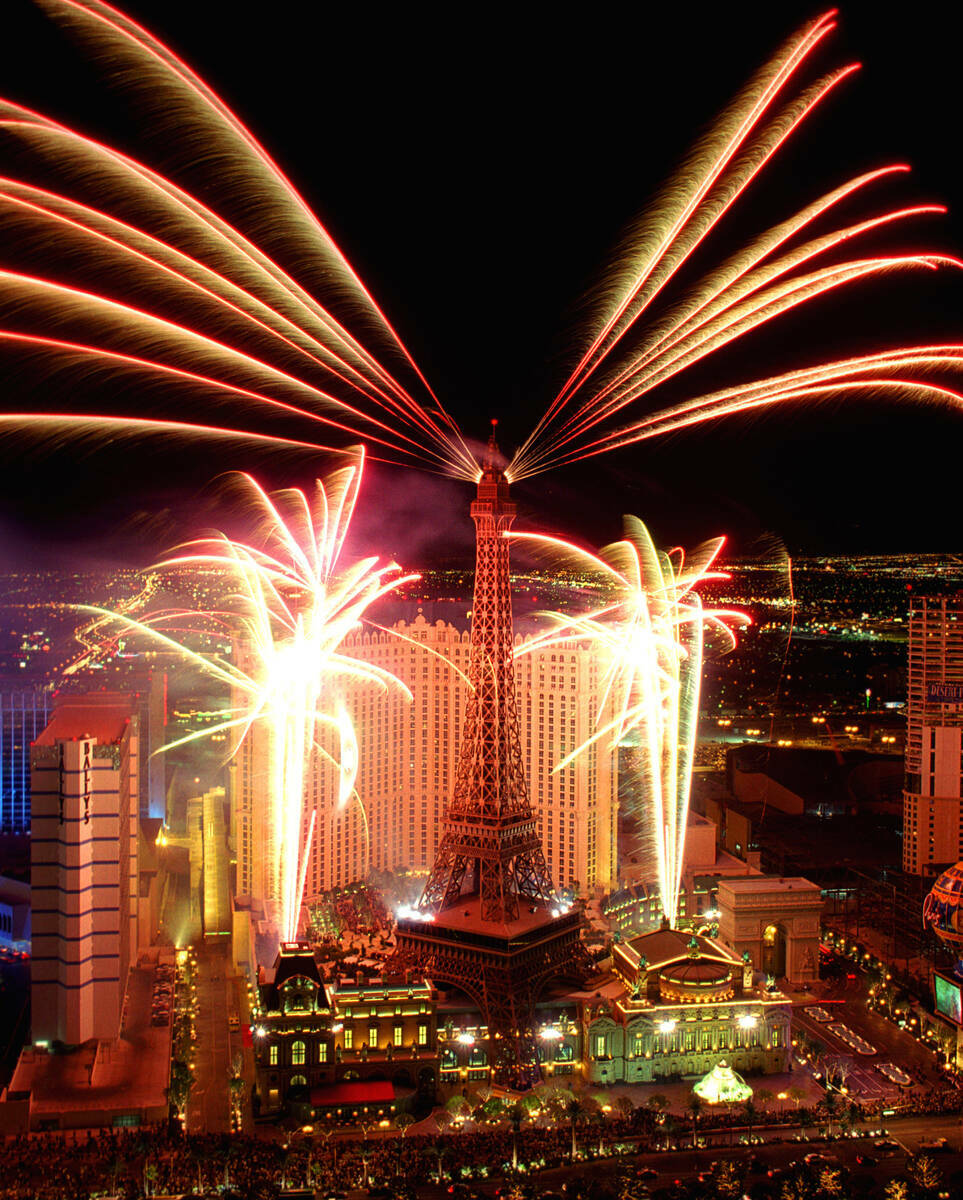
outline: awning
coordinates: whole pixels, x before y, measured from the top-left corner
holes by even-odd
[[[391,1083],[384,1081],[361,1081],[357,1082],[345,1082],[311,1090],[311,1105],[316,1108],[332,1107],[353,1104],[378,1104],[393,1103],[395,1099],[395,1090]]]

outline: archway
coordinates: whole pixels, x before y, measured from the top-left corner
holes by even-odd
[[[769,976],[776,978],[784,977],[786,970],[786,934],[782,926],[778,924],[770,924],[763,930],[762,945],[762,970]]]

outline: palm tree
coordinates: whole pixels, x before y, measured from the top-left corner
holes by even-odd
[[[439,1187],[442,1182],[442,1161],[449,1151],[443,1138],[436,1139],[433,1151],[437,1159],[437,1171],[436,1182]]]
[[[692,1117],[692,1141],[693,1147],[695,1150],[697,1138],[697,1125],[698,1119],[704,1105],[704,1101],[697,1094],[693,1093],[689,1099],[687,1105]]]
[[[827,1114],[828,1122],[828,1131],[831,1137],[833,1130],[833,1123],[838,1104],[837,1095],[833,1090],[827,1089],[823,1102]]]
[[[757,1110],[751,1098],[747,1099],[742,1107],[747,1120],[748,1132],[748,1139],[751,1143],[753,1124],[757,1115]]]
[[[577,1121],[582,1112],[582,1105],[579,1099],[573,1094],[571,1098],[566,1104],[566,1113],[571,1123],[571,1160],[574,1162],[577,1153],[576,1130]]]
[[[762,1088],[757,1092],[755,1097],[760,1106],[767,1107],[772,1104],[776,1097],[775,1093],[768,1089]]]
[[[512,1144],[513,1148],[512,1159],[512,1166],[513,1170],[517,1170],[518,1162],[518,1135],[521,1124],[525,1117],[526,1111],[522,1104],[515,1102],[507,1111],[507,1115],[511,1124],[512,1132]]]
[[[788,1098],[793,1101],[796,1109],[798,1110],[799,1104],[806,1096],[805,1090],[793,1084],[787,1090]]]

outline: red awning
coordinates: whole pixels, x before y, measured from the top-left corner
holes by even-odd
[[[363,1082],[345,1082],[311,1090],[311,1103],[313,1107],[320,1108],[354,1104],[394,1103],[395,1093],[392,1083],[383,1081],[367,1081]]]

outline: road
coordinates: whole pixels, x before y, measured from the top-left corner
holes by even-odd
[[[226,1133],[230,1131],[229,1106],[229,1070],[232,1052],[228,1023],[229,1013],[233,1011],[232,983],[230,957],[227,947],[219,945],[212,946],[201,943],[195,949],[197,964],[196,980],[198,1008],[195,1024],[197,1036],[195,1048],[195,1083],[187,1111],[187,1130],[192,1133]]]
[[[675,1181],[690,1180],[711,1169],[713,1162],[726,1159],[744,1163],[753,1155],[762,1161],[762,1166],[749,1179],[765,1179],[767,1170],[781,1171],[811,1152],[831,1156],[856,1176],[869,1176],[881,1185],[904,1172],[908,1156],[918,1152],[920,1141],[945,1135],[953,1151],[933,1153],[932,1157],[946,1178],[963,1169],[963,1156],[960,1152],[960,1121],[955,1116],[896,1120],[888,1127],[890,1136],[900,1144],[892,1154],[881,1152],[872,1145],[873,1139],[865,1138],[803,1144],[794,1142],[747,1147],[710,1146],[701,1150],[684,1150],[668,1153],[654,1153],[592,1161],[591,1168],[592,1178],[607,1178],[618,1174],[626,1168],[651,1167],[659,1173],[652,1183],[653,1189],[668,1186]],[[539,1192],[560,1191],[564,1183],[585,1181],[586,1166],[583,1162],[542,1172],[537,1176]],[[500,1180],[471,1182],[472,1189],[484,1195],[493,1195],[502,1184]],[[856,1162],[856,1154],[868,1154],[878,1158],[876,1167],[865,1167]],[[428,1198],[447,1194],[445,1186],[424,1188],[418,1193]],[[520,1152],[524,1157],[524,1132],[519,1140]]]

